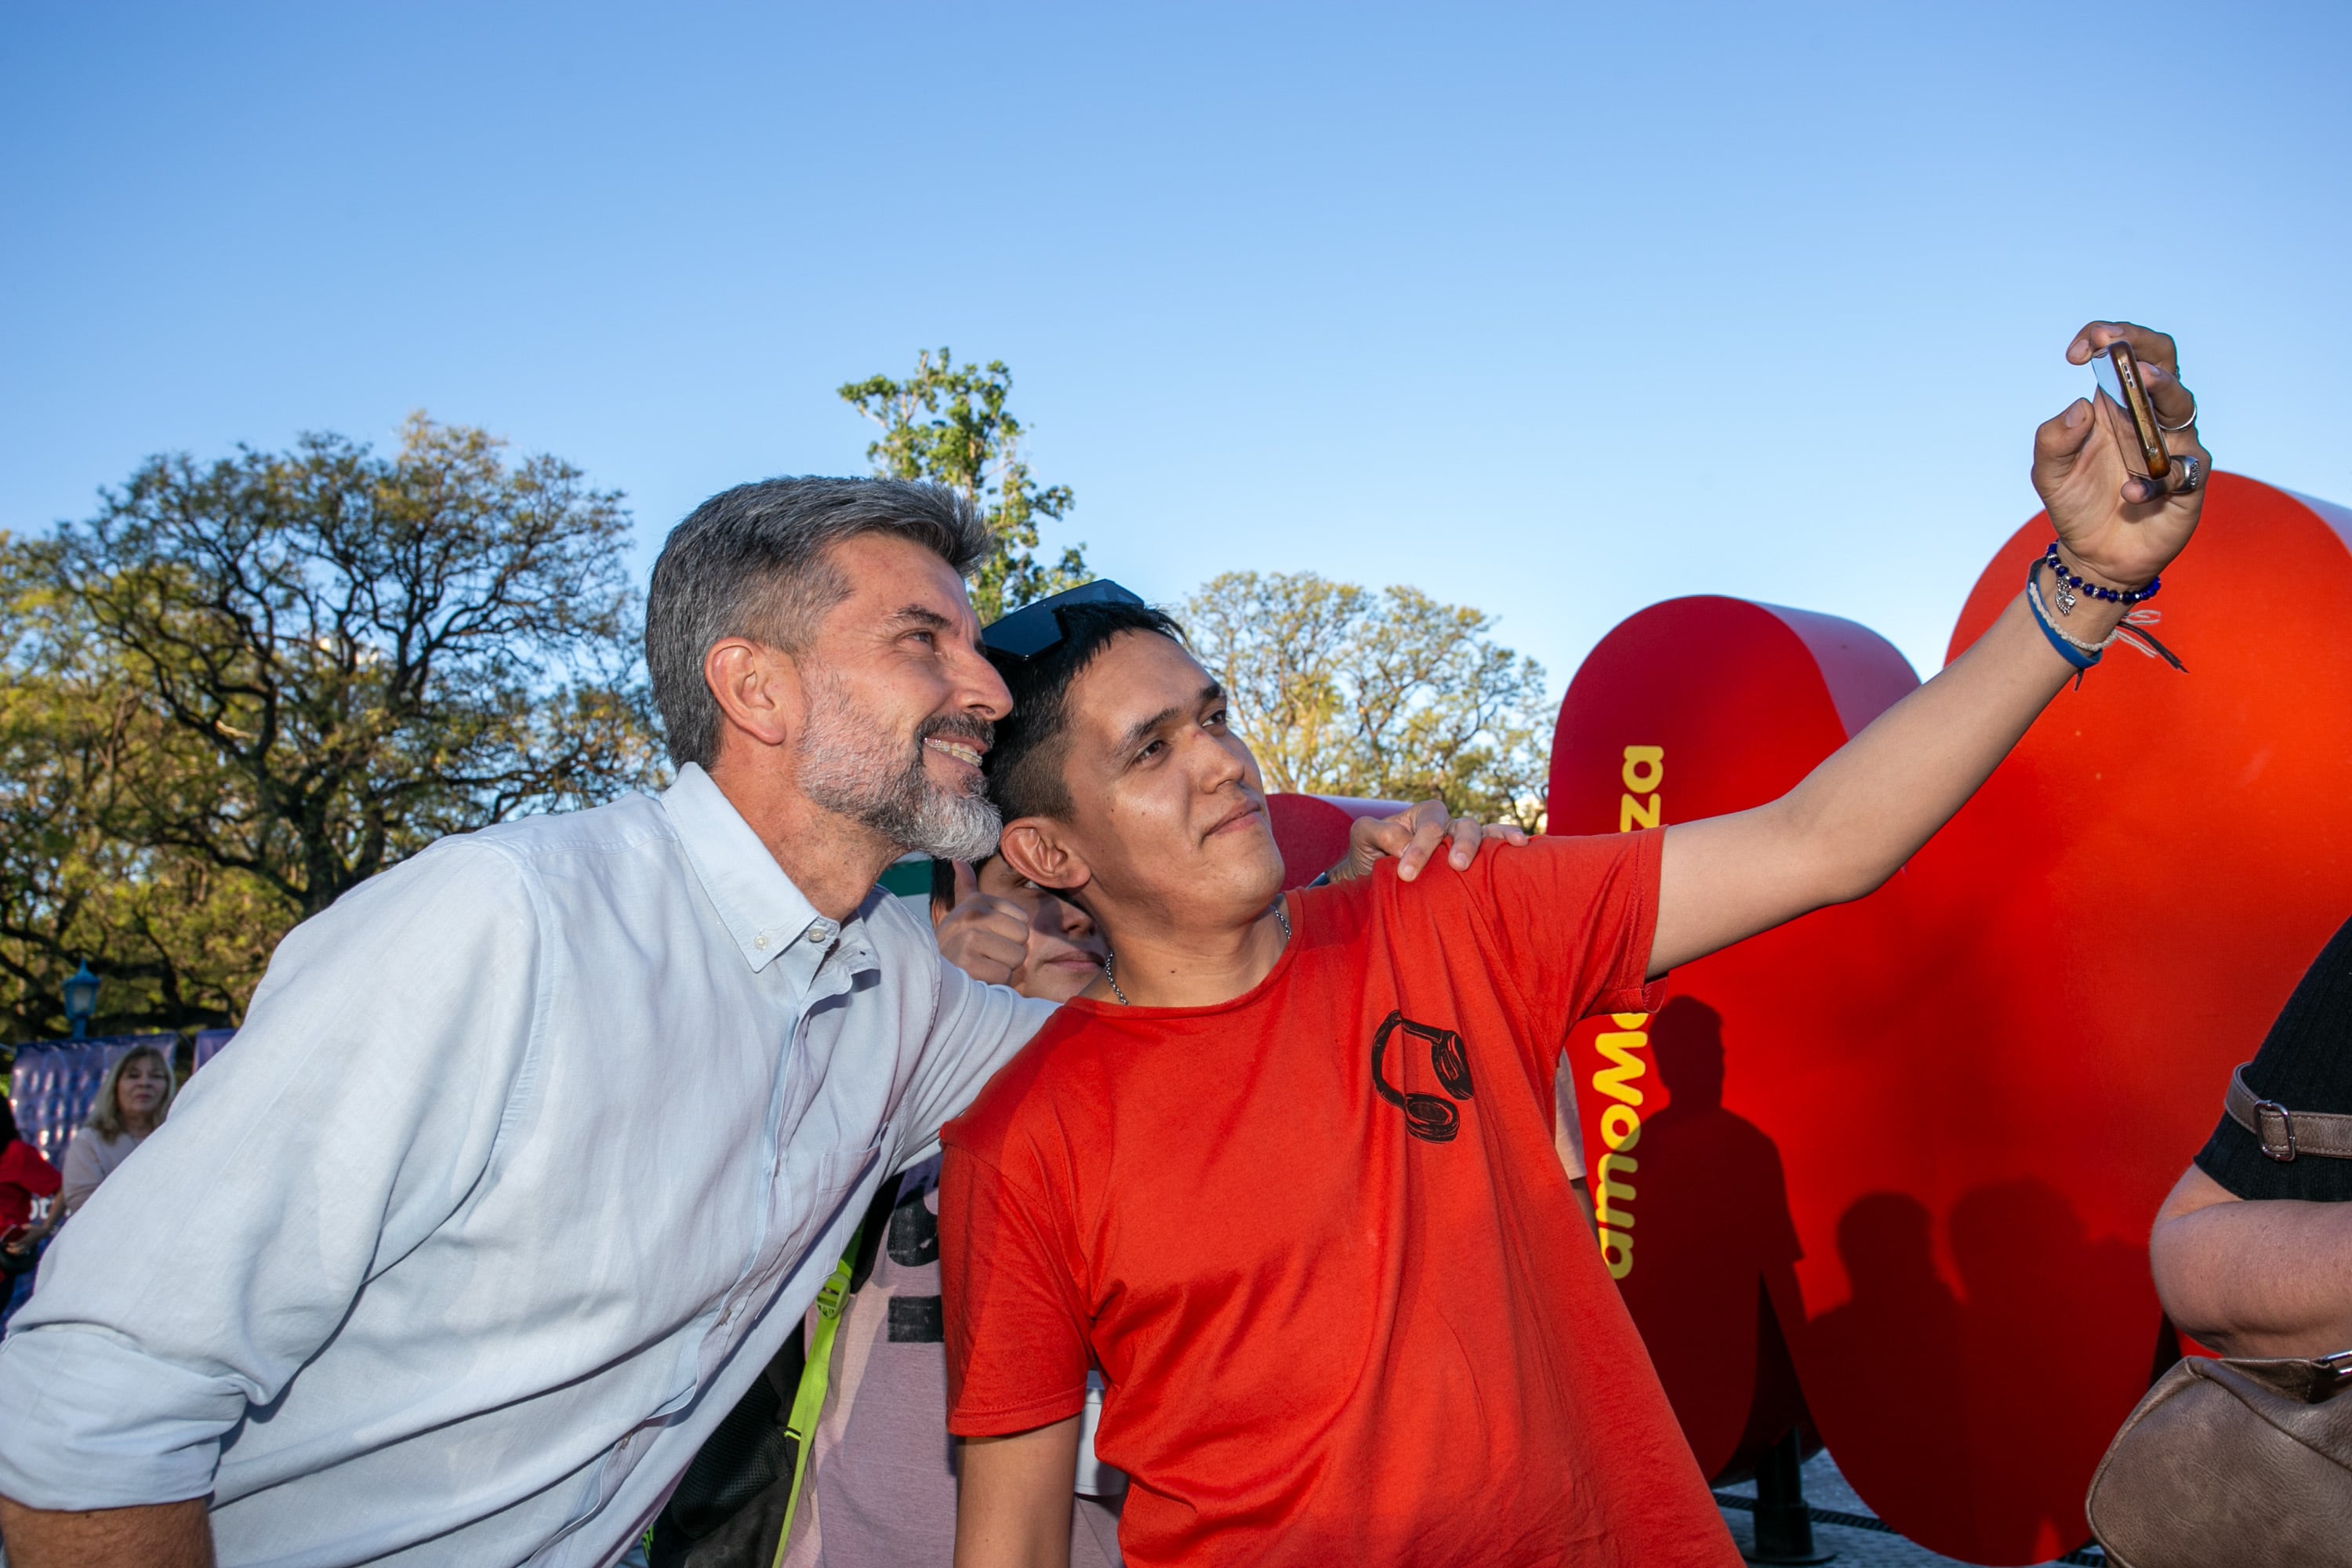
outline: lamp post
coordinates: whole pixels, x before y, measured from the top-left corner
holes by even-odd
[[[86,1038],[88,1025],[94,1012],[100,981],[83,962],[73,975],[65,982],[62,988],[65,1010],[73,1039]]]

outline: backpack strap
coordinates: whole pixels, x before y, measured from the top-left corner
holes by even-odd
[[[2333,1159],[2352,1159],[2352,1115],[2291,1110],[2277,1102],[2257,1097],[2246,1082],[2244,1064],[2234,1070],[2224,1100],[2227,1115],[2256,1138],[2265,1157],[2285,1163],[2303,1154]]]
[[[804,1362],[785,1425],[793,1468],[788,1499],[772,1568],[781,1568],[803,1489],[814,1434],[829,1392],[832,1347],[847,1299],[870,1274],[901,1186],[901,1176],[896,1174],[884,1181],[816,1299],[817,1323],[807,1338]]]

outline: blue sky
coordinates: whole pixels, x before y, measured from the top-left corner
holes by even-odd
[[[6,6],[0,24],[0,529],[83,514],[146,453],[282,445],[305,427],[386,440],[412,408],[562,454],[629,496],[646,548],[708,492],[763,474],[861,470],[866,430],[832,389],[939,345],[1012,364],[1039,476],[1076,488],[1068,528],[1097,568],[1164,600],[1227,568],[1309,569],[1374,584],[1402,581],[1499,614],[1504,639],[1546,661],[1555,692],[1611,625],[1660,597],[1717,591],[1850,616],[1887,634],[1927,671],[1982,563],[2034,504],[2025,476],[2031,427],[2088,384],[2059,354],[2083,320],[2123,314],[2176,332],[2221,466],[2352,503],[2352,398],[2337,349],[2352,291],[2352,6],[2012,7],[612,6],[564,5]]]

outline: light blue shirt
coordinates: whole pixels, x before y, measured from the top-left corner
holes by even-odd
[[[698,1446],[796,1327],[882,1178],[916,1157],[1052,1011],[947,966],[917,915],[879,890],[842,925],[820,918],[707,775],[689,764],[668,793],[455,837],[354,890],[282,942],[235,1042],[193,1079],[165,1124],[62,1231],[0,1354],[0,1493],[37,1509],[103,1509],[210,1495],[224,1567],[377,1563],[604,1568],[651,1519]]]

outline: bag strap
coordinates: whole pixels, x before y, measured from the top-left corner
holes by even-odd
[[[2352,1160],[2352,1115],[2291,1110],[2277,1102],[2258,1098],[2244,1080],[2244,1064],[2234,1070],[2224,1100],[2228,1116],[2258,1139],[2263,1154],[2275,1162],[2290,1163],[2301,1155]]]
[[[808,1336],[803,1368],[784,1427],[793,1455],[793,1469],[785,1511],[771,1568],[781,1568],[803,1488],[813,1436],[829,1393],[831,1352],[846,1299],[866,1281],[898,1196],[903,1176],[895,1175],[884,1181],[815,1300],[819,1321]]]

